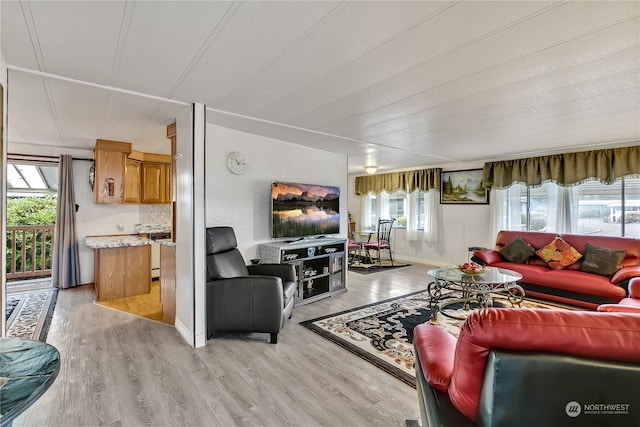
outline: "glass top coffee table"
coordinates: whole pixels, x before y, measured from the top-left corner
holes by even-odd
[[[481,274],[470,274],[462,272],[458,267],[447,267],[428,270],[427,274],[435,279],[428,285],[429,301],[429,308],[431,312],[431,319],[436,319],[439,312],[454,318],[442,311],[452,304],[463,302],[465,310],[469,310],[471,302],[477,302],[480,308],[493,307],[492,293],[504,293],[512,306],[520,305],[525,295],[524,289],[516,283],[523,278],[519,272],[501,268],[487,267]],[[446,290],[459,291],[459,297],[451,297],[451,292],[442,292]]]
[[[36,401],[50,386],[56,378],[60,368],[60,354],[56,348],[44,342],[19,338],[0,338],[0,427],[11,426],[13,419],[19,415]]]

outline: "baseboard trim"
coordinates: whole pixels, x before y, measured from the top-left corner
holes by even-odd
[[[177,319],[175,321],[175,328],[178,332],[181,337],[192,347],[195,347],[194,337],[192,332],[183,324]]]

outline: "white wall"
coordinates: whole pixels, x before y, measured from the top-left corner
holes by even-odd
[[[492,247],[493,243],[489,238],[488,228],[490,217],[490,205],[444,205],[438,204],[436,207],[439,213],[438,242],[432,243],[422,242],[420,232],[417,241],[410,241],[406,239],[406,229],[394,229],[392,248],[395,259],[403,260],[409,262],[436,265],[449,265],[462,263],[468,260],[468,248],[474,246]],[[352,214],[358,229],[360,221],[360,198],[355,195],[355,175],[349,175],[349,210]],[[484,163],[477,163],[453,164],[430,166],[428,168],[441,167],[444,171],[482,168]]]
[[[238,242],[238,246],[247,262],[256,256],[257,244],[270,241],[271,205],[271,181],[285,181],[338,186],[341,190],[340,210],[341,214],[341,236],[346,237],[348,228],[347,209],[347,156],[296,145],[281,141],[214,125],[207,125],[206,148],[206,227],[226,225],[234,227]],[[226,168],[226,156],[233,151],[243,152],[248,158],[248,171],[242,175],[233,175]]]

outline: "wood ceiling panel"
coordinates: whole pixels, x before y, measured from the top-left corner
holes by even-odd
[[[96,139],[103,138],[104,126],[104,120],[106,113],[106,101],[109,95],[106,90],[84,85],[79,85],[71,82],[49,79],[48,81],[55,100],[54,113],[65,132],[65,140],[69,148],[78,148],[93,149]],[[34,121],[33,125],[38,126]]]
[[[2,47],[2,53],[5,58],[11,58],[13,65],[33,69],[38,69],[38,64],[30,38],[28,28],[24,17],[22,13],[21,3],[17,2],[3,2],[1,6],[3,11],[0,15],[0,29],[2,40],[7,41],[11,40],[11,43],[7,42],[3,42]]]
[[[115,83],[119,87],[170,98],[176,86],[181,83],[181,79],[191,63],[198,58],[199,51],[220,22],[232,3],[228,2],[210,2],[139,2],[135,4]]]
[[[59,144],[64,146],[64,142],[61,136],[53,113],[51,109],[42,77],[37,76],[20,74],[10,70],[8,76],[10,90],[7,91],[7,102],[11,107],[8,113],[8,142],[21,142],[33,144]]]
[[[545,3],[528,2],[524,3],[509,2],[497,10],[482,8],[480,2],[460,3],[425,21],[421,25],[411,28],[401,35],[392,39],[378,48],[363,55],[356,60],[271,106],[259,116],[307,127],[314,127],[326,120],[333,121],[335,116],[343,114],[346,109],[351,112],[367,110],[378,104],[389,95],[384,86],[394,79],[403,82],[404,97],[414,93],[441,77],[423,73],[417,68],[433,61],[486,34],[520,19],[544,7]],[[453,22],[457,22],[466,31],[450,31]],[[341,106],[345,99],[354,99],[352,104]],[[452,70],[445,70],[442,78],[448,77]],[[405,75],[413,71],[412,76]],[[444,31],[448,37],[442,36]]]
[[[587,82],[599,79],[610,80],[616,73],[626,70],[637,69],[640,60],[637,22],[627,22],[587,36],[573,40],[556,48],[544,50],[516,61],[512,61],[460,79],[450,81],[427,90],[374,109],[347,116],[341,120],[323,127],[323,131],[363,138],[361,131],[369,127],[384,126],[395,121],[403,123],[410,122],[415,115],[422,118],[432,117],[432,109],[444,108],[451,113],[458,110],[455,104],[471,107],[483,102],[487,105],[505,102],[505,92],[524,98],[547,87],[550,82],[564,81]],[[435,74],[436,70],[427,69],[424,73]],[[587,45],[589,52],[584,52]],[[441,67],[446,70],[446,64]]]
[[[102,84],[109,84],[118,44],[118,39],[125,10],[125,2],[113,1],[115,2],[39,2],[31,6],[34,21],[37,27],[36,33],[44,61],[44,71],[50,73]]]
[[[239,112],[248,115],[254,115],[266,108],[270,108],[296,91],[356,60],[363,55],[405,32],[441,9],[451,7],[452,3],[444,2],[379,2],[376,7],[372,7],[367,3],[351,2],[334,11],[313,31],[298,40],[283,54],[278,57],[262,72],[253,76],[217,104],[216,108]],[[254,94],[262,92],[268,86],[269,91],[258,98]]]
[[[610,20],[628,20],[629,24],[623,27],[624,38],[618,42],[610,40],[606,47],[613,49],[619,45],[627,46],[638,43],[637,23],[630,20],[629,9],[614,8],[606,15],[607,20],[594,24],[596,28],[587,26],[598,16],[603,17],[604,10],[600,7],[595,10],[587,9],[592,18],[569,26],[560,24],[566,14],[563,9],[569,6],[555,7],[550,12],[536,16],[519,24],[467,45],[433,61],[429,61],[386,80],[381,81],[361,91],[353,90],[326,104],[288,121],[296,126],[309,127],[321,125],[321,130],[328,124],[355,112],[368,112],[392,103],[482,72],[486,73],[483,79],[479,79],[478,90],[506,83],[491,77],[492,70],[503,65],[525,60],[528,56],[552,49],[556,58],[564,58],[568,55],[575,59],[579,57],[571,49],[563,50],[560,46],[566,41],[610,25]],[[533,67],[516,68],[509,74],[511,79],[522,79],[531,74],[543,72],[554,64],[547,62],[529,64]],[[582,47],[581,51],[585,57],[589,57],[589,48]]]
[[[184,81],[176,90],[174,98],[193,100],[204,103],[210,107],[216,107],[219,101],[256,73],[260,73],[286,49],[335,9],[340,7],[340,3],[328,2],[240,2],[233,14],[224,23],[199,60],[190,71]],[[272,88],[265,85],[254,92],[249,102],[268,95]]]

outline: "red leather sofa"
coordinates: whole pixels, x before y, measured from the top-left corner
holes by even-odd
[[[500,231],[496,237],[495,250],[485,249],[475,251],[472,259],[489,266],[510,269],[522,274],[523,278],[520,282],[527,295],[594,309],[603,304],[614,304],[626,297],[628,281],[634,277],[640,277],[640,239],[600,236],[579,235],[518,231]],[[563,269],[553,269],[537,255],[532,256],[522,263],[507,262],[498,252],[518,236],[538,251],[557,237],[561,238],[579,252],[585,254],[587,244],[612,249],[624,249],[626,252],[619,269],[611,277],[580,271],[583,258]]]
[[[636,426],[640,425],[640,394],[636,392],[640,379],[640,314],[513,308],[489,308],[474,312],[466,320],[457,339],[442,329],[429,323],[421,324],[414,329],[414,347],[416,355],[416,381],[423,426],[520,426]]]

